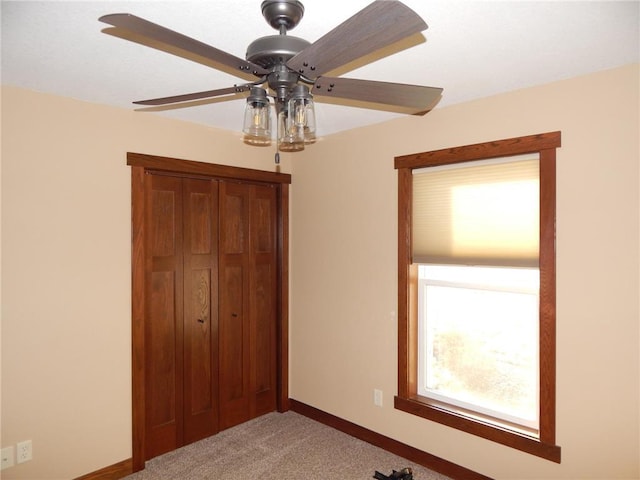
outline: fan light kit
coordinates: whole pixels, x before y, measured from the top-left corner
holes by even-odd
[[[193,60],[193,56],[200,57],[219,68],[252,81],[231,87],[194,93],[134,102],[136,104],[153,106],[170,105],[174,108],[193,105],[186,102],[216,97],[246,95],[246,102],[243,129],[244,142],[250,145],[265,146],[272,143],[271,98],[276,111],[276,141],[278,151],[297,152],[316,140],[315,107],[313,98],[359,102],[358,106],[410,114],[423,115],[432,109],[441,98],[442,88],[325,76],[329,72],[426,29],[427,25],[415,12],[397,0],[376,0],[313,43],[286,33],[298,25],[304,14],[304,6],[299,0],[264,0],[261,6],[264,19],[280,33],[255,39],[248,47],[245,60],[191,38],[130,14],[113,14],[102,16],[99,20],[116,28],[104,28],[103,32],[142,44]],[[280,156],[276,152],[276,163]]]

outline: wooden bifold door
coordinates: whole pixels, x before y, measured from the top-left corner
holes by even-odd
[[[284,226],[282,208],[287,202],[280,183],[201,175],[186,175],[181,171],[134,168],[133,183],[134,276],[133,322],[134,470],[143,469],[144,461],[274,410],[286,411],[286,313],[282,281],[286,276],[283,257]],[[176,167],[172,159],[129,154],[129,164],[159,162]],[[230,167],[221,167],[225,173],[244,173]],[[193,162],[182,162],[180,166],[193,167]]]
[[[148,246],[146,295],[148,315],[145,322],[146,404],[146,434],[145,455],[147,459],[218,432],[218,319],[217,240],[218,234],[217,183],[210,180],[185,179],[161,175],[150,175],[147,197]]]
[[[220,384],[220,427],[224,429],[276,409],[276,307],[275,302],[277,291],[276,256],[276,200],[274,188],[270,187],[222,182],[220,186],[220,216],[219,277],[221,287],[219,329],[221,335],[219,360]]]

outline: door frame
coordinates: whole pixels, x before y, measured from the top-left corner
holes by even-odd
[[[289,252],[289,188],[292,176],[289,174],[222,165],[137,153],[127,152],[127,163],[131,168],[132,242],[132,330],[132,460],[133,472],[144,469],[145,461],[145,337],[145,260],[146,256],[145,205],[145,183],[149,177],[148,174],[155,172],[174,175],[258,183],[273,185],[277,190],[277,264],[278,270],[276,344],[277,379],[276,392],[277,411],[282,412],[289,410],[288,386],[288,336],[289,270],[288,266]]]

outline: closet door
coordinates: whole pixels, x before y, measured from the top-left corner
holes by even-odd
[[[183,357],[184,367],[183,386],[184,444],[191,443],[218,432],[218,236],[218,193],[217,182],[208,180],[183,179],[183,258],[184,272]]]
[[[274,410],[286,411],[288,407],[288,267],[288,215],[290,175],[279,173],[128,152],[126,163],[132,167],[132,460],[134,472],[143,469],[146,460],[243,421]]]
[[[245,184],[220,182],[220,241],[219,245],[220,291],[219,329],[220,339],[219,375],[220,383],[220,428],[224,429],[241,423],[250,419],[249,404],[250,385],[249,368],[251,359],[250,350],[249,285],[249,231],[250,187]]]
[[[148,246],[146,294],[148,315],[145,321],[145,352],[146,426],[145,455],[147,459],[216,433],[218,429],[217,416],[217,360],[218,356],[217,315],[217,183],[209,180],[184,179],[159,175],[151,175],[147,197],[147,215]]]
[[[151,174],[146,193],[147,210],[146,225],[147,235],[146,281],[145,294],[147,315],[145,319],[145,421],[146,425],[145,458],[148,459],[176,448],[183,444],[183,341],[183,236],[182,179]]]
[[[220,429],[227,428],[276,409],[276,312],[277,275],[276,228],[276,193],[274,187],[248,184],[220,182],[220,242],[219,246],[220,274],[220,359]]]
[[[253,356],[252,360],[251,379],[252,392],[250,409],[252,418],[275,410],[277,393],[276,332],[278,283],[277,266],[277,202],[276,191],[273,186],[254,186],[252,190],[251,207],[250,263],[251,265],[249,287],[251,293],[250,308],[251,341]]]

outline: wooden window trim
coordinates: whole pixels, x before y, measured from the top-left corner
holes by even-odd
[[[132,224],[132,457],[131,464],[133,473],[144,469],[145,459],[144,453],[145,437],[145,367],[144,354],[145,342],[144,329],[145,307],[145,260],[146,256],[145,241],[145,184],[149,172],[185,176],[193,176],[273,184],[278,189],[278,230],[277,234],[278,246],[278,309],[276,331],[277,378],[276,393],[277,411],[282,412],[289,411],[288,376],[288,304],[289,213],[289,185],[292,179],[290,174],[286,174],[165,157],[127,152],[127,163],[131,168]]]
[[[395,408],[549,460],[557,463],[561,462],[561,449],[556,443],[556,329],[555,238],[556,180],[556,149],[561,146],[561,132],[551,132],[540,134],[395,157],[395,167],[398,171],[398,393],[394,400]],[[541,287],[540,304],[540,413],[539,438],[535,438],[451,411],[417,394],[417,267],[412,264],[412,171],[419,168],[532,153],[538,153],[540,160],[540,251],[539,262]]]

